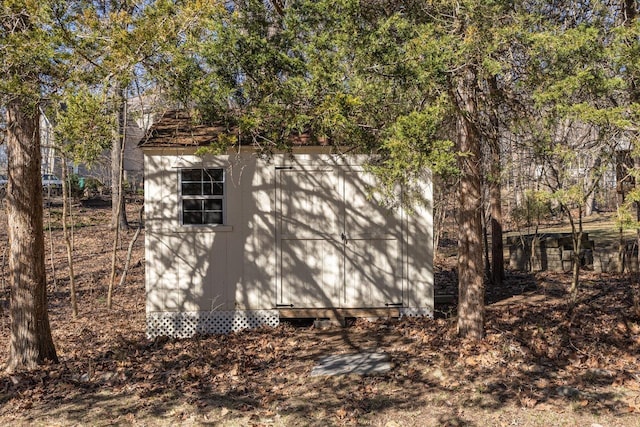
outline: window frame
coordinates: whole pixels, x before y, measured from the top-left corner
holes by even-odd
[[[209,227],[224,227],[227,223],[227,204],[226,195],[227,191],[226,180],[226,171],[224,167],[184,167],[178,169],[178,185],[179,207],[179,225],[182,227],[194,227],[198,228]],[[184,201],[197,200],[201,201],[212,200],[221,200],[221,210],[208,210],[204,207],[200,210],[194,210],[191,212],[200,212],[202,215],[206,212],[220,212],[221,216],[221,222],[215,222],[185,223],[185,210]],[[200,183],[201,189],[200,194],[185,194],[183,184],[186,183]],[[200,181],[190,180],[185,180],[183,174],[188,171],[200,171]],[[221,180],[205,180],[206,173],[213,177],[216,174],[221,174]],[[214,194],[213,184],[222,184],[221,194]],[[212,186],[211,190],[211,194],[205,194],[203,185],[210,182]]]

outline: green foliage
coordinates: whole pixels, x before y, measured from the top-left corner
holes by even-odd
[[[67,179],[67,190],[71,195],[73,197],[80,197],[83,192],[83,187],[84,183],[80,176],[76,174],[68,174]]]
[[[616,212],[616,227],[624,229],[636,229],[640,228],[640,222],[636,218],[636,208],[634,204],[630,202],[626,202],[626,203],[619,207]],[[637,199],[638,195],[636,194],[632,197]]]
[[[229,148],[230,147],[238,143],[238,139],[236,135],[232,134],[219,134],[216,141],[207,146],[199,147],[196,151],[196,156],[215,155],[226,154]]]
[[[533,224],[549,218],[554,212],[552,206],[552,196],[549,192],[543,191],[536,191],[530,190],[525,192],[523,204],[514,208],[511,213],[511,217],[518,225],[531,225]]]
[[[84,86],[71,86],[60,98],[60,103],[54,108],[55,116],[55,139],[59,148],[67,157],[75,162],[83,162],[90,164],[97,160],[100,154],[111,145],[114,131],[117,127],[116,116],[107,110],[104,97],[93,94]]]
[[[4,105],[12,100],[20,99],[24,108],[35,109],[40,101],[54,91],[58,79],[63,78],[66,72],[66,62],[70,54],[62,48],[61,28],[55,23],[58,10],[64,7],[65,2],[19,0],[3,1],[0,5],[0,49],[1,53],[0,70],[2,77],[0,81],[0,105]],[[64,16],[59,20],[64,23]]]

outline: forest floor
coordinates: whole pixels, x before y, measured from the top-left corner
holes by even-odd
[[[45,223],[55,225],[47,238],[47,268],[51,325],[60,361],[34,371],[9,374],[0,371],[0,425],[126,425],[325,426],[329,425],[430,426],[640,426],[640,286],[627,275],[583,273],[578,305],[569,314],[566,293],[570,275],[553,273],[531,275],[509,272],[505,287],[487,292],[486,337],[478,343],[457,338],[453,307],[439,307],[436,319],[385,319],[374,322],[356,321],[345,328],[320,329],[291,324],[224,335],[203,336],[182,340],[166,339],[148,340],[145,336],[144,254],[143,235],[135,245],[131,269],[124,286],[115,288],[113,311],[106,308],[106,291],[111,262],[112,234],[107,224],[110,211],[105,206],[76,210],[75,265],[80,314],[74,319],[70,309],[66,255],[59,225],[59,208],[53,208]],[[371,351],[389,354],[393,369],[378,375],[309,376],[312,369],[321,356]],[[0,234],[0,360],[6,360],[9,329],[6,254],[7,240],[5,214],[2,208]],[[436,281],[456,281],[450,257],[436,265]],[[122,267],[131,231],[118,251],[118,265]],[[132,206],[128,217],[134,220],[136,206]]]

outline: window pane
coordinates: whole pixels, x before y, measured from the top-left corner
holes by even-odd
[[[183,224],[202,224],[202,213],[200,212],[183,212]]]
[[[204,209],[208,211],[222,211],[223,204],[222,199],[208,199],[210,200],[205,200],[205,205]]]
[[[187,183],[183,182],[182,185],[182,194],[185,195],[201,195],[202,193],[202,184],[200,183]]]
[[[204,175],[203,180],[206,181],[215,181],[222,182],[223,180],[223,169],[208,169],[204,171]]]
[[[202,185],[202,194],[205,195],[213,195],[213,184],[210,182],[204,182]]]
[[[221,224],[223,223],[222,218],[222,212],[205,212],[204,214],[205,218],[205,222],[203,223],[210,224]]]
[[[213,183],[205,182],[202,184],[203,188],[203,195],[214,195],[221,196],[224,194],[223,187],[224,189],[223,183]]]
[[[200,169],[185,169],[181,171],[182,173],[182,181],[201,181],[202,179],[202,170]]]
[[[184,211],[201,211],[202,209],[202,200],[185,199],[184,201],[183,199],[183,207]]]

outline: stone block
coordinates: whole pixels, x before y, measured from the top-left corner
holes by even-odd
[[[556,261],[551,261],[547,263],[547,268],[549,271],[553,271],[562,272],[563,270],[563,265],[561,260],[554,260]]]
[[[562,260],[565,261],[571,261],[574,253],[572,250],[564,250],[562,253]]]
[[[511,269],[519,271],[525,271],[525,267],[527,263],[527,254],[521,246],[511,246],[509,249],[509,265]]]

